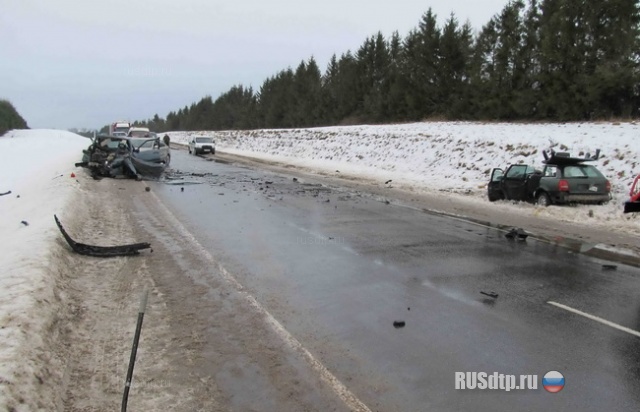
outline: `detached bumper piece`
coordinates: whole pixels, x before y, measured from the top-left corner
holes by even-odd
[[[77,242],[72,239],[65,230],[56,215],[53,216],[57,225],[63,236],[74,252],[83,255],[98,257],[106,257],[127,256],[138,255],[140,250],[149,249],[152,246],[148,243],[139,243],[116,246],[99,246],[89,245]]]

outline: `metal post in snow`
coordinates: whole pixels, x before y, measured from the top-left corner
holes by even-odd
[[[130,358],[124,391],[121,411],[126,412],[127,408],[128,394],[129,394],[136,357],[137,349],[141,331],[148,295],[148,290],[145,289],[142,295],[139,309],[136,329]]]

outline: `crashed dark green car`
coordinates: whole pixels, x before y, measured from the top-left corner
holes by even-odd
[[[611,198],[610,192],[611,186],[607,178],[594,166],[586,163],[597,160],[599,156],[599,152],[593,157],[578,158],[570,157],[568,153],[559,153],[551,152],[545,154],[544,167],[540,170],[529,165],[521,164],[512,165],[504,171],[498,168],[493,169],[488,187],[488,200],[494,201],[503,199],[534,202],[542,206],[548,206],[552,204],[568,204],[572,203],[595,204],[602,204],[608,202]]]
[[[75,165],[87,167],[91,172],[93,176],[106,177],[130,177],[134,178],[151,177],[159,177],[170,163],[171,156],[169,146],[161,139],[156,136],[147,138],[116,137],[108,135],[100,135],[94,138],[90,146],[84,150],[82,162]]]

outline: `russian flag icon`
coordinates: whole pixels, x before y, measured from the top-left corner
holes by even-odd
[[[545,390],[551,393],[555,393],[559,392],[564,388],[565,382],[564,376],[560,372],[556,371],[549,371],[544,375],[542,380],[542,384]]]

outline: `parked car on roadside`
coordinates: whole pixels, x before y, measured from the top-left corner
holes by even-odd
[[[503,199],[534,202],[542,206],[548,206],[552,204],[582,203],[589,204],[602,204],[608,202],[611,198],[610,192],[611,188],[610,183],[607,179],[595,166],[584,163],[597,160],[599,153],[595,157],[579,158],[570,157],[568,153],[557,153],[545,154],[544,167],[540,170],[529,165],[519,164],[510,165],[505,171],[499,168],[493,169],[488,187],[488,197],[490,201],[494,201]]]
[[[196,155],[200,153],[208,152],[215,155],[215,140],[211,137],[207,137],[199,136],[197,137],[192,137],[189,141],[188,146],[188,150],[190,154]]]

